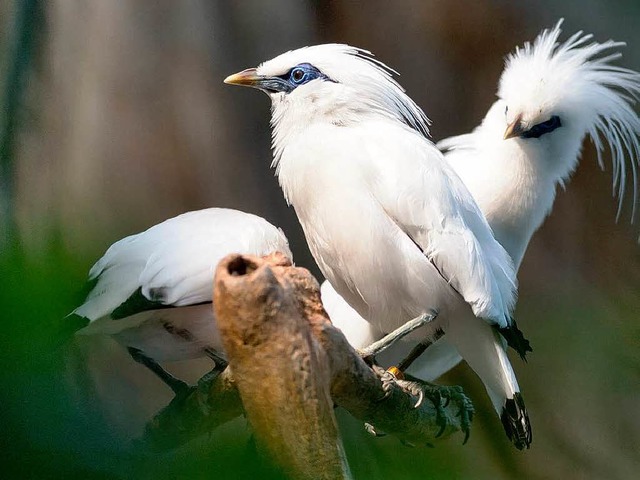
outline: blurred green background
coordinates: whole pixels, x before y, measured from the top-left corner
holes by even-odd
[[[2,320],[0,358],[0,477],[6,478],[264,478],[265,470],[255,459],[246,422],[241,418],[175,452],[160,454],[145,451],[133,442],[147,419],[171,398],[167,390],[107,338],[79,344],[67,342],[73,327],[61,319],[82,300],[81,289],[89,267],[113,241],[185,211],[219,205],[260,214],[286,231],[297,263],[320,275],[309,254],[293,211],[287,208],[270,167],[269,101],[255,93],[223,86],[222,78],[293,48],[324,42],[345,42],[368,49],[401,73],[401,83],[434,121],[432,133],[436,140],[473,129],[493,101],[504,55],[564,17],[564,38],[580,29],[602,41],[610,38],[628,42],[621,65],[640,71],[640,1],[612,0],[512,2],[505,0],[449,1],[299,1],[3,0],[0,4],[0,311]],[[456,437],[433,448],[406,448],[393,438],[371,439],[358,422],[339,413],[350,464],[357,478],[564,479],[632,479],[640,473],[640,254],[638,225],[628,225],[632,202],[628,197],[620,222],[615,222],[617,202],[611,196],[611,171],[598,170],[592,144],[585,144],[583,160],[567,190],[559,193],[553,213],[532,242],[520,272],[520,297],[516,318],[535,348],[527,364],[513,359],[535,431],[532,450],[520,453],[510,446],[478,380],[464,364],[442,380],[463,385],[478,409],[470,440],[464,447]],[[204,366],[174,365],[196,378]]]

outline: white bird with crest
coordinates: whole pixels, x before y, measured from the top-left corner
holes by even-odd
[[[444,330],[460,354],[481,377],[510,439],[519,448],[529,447],[532,432],[519,388],[505,350],[505,341],[498,329],[509,337],[519,333],[511,317],[516,291],[514,267],[507,253],[498,243],[468,190],[428,138],[428,120],[420,108],[408,97],[383,64],[373,59],[369,52],[345,45],[329,44],[298,49],[283,54],[259,66],[228,77],[225,82],[259,88],[271,96],[274,162],[279,181],[287,201],[293,205],[312,253],[324,275],[355,310],[381,331],[389,332],[425,312],[437,312],[436,319],[418,332],[427,339]]]
[[[446,139],[437,144],[445,153],[445,158],[465,183],[489,222],[496,238],[512,257],[518,269],[530,241],[552,209],[558,187],[564,187],[579,162],[585,137],[591,138],[596,147],[600,166],[604,168],[603,154],[608,143],[613,168],[613,187],[619,198],[618,216],[622,208],[626,185],[632,183],[634,208],[637,201],[637,164],[640,160],[640,118],[634,108],[635,101],[640,97],[640,73],[614,64],[622,55],[620,49],[626,44],[611,40],[600,43],[593,41],[593,35],[577,32],[563,43],[559,43],[562,19],[553,28],[542,32],[532,44],[527,43],[506,58],[506,65],[499,82],[498,97],[479,126],[471,133]],[[323,300],[332,319],[359,348],[382,336],[381,332],[370,329],[369,325],[341,299],[329,284],[323,284]],[[461,358],[444,337],[416,360],[409,371],[423,379],[435,379],[458,363]],[[630,168],[632,178],[630,183],[626,176]]]

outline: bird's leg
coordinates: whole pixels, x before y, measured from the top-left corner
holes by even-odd
[[[198,382],[198,386],[210,386],[221,373],[225,370],[229,363],[216,352],[210,348],[206,348],[205,351],[206,355],[214,362],[214,367],[209,372],[202,376]]]
[[[176,395],[176,396],[184,394],[190,390],[190,388],[188,384],[177,378],[165,370],[154,360],[146,355],[139,349],[132,347],[128,347],[127,350],[133,360],[145,366],[160,378]]]
[[[460,418],[460,427],[465,436],[463,443],[467,442],[470,432],[470,426],[474,411],[472,402],[463,392],[462,388],[458,386],[441,386],[405,375],[405,370],[432,344],[444,334],[442,330],[438,330],[432,340],[420,342],[397,366],[388,368],[383,374],[381,378],[383,389],[386,393],[385,398],[390,394],[393,384],[398,385],[401,389],[417,398],[415,409],[423,403],[425,397],[431,400],[436,410],[436,424],[441,428],[435,437],[438,437],[444,433],[449,423],[445,410],[451,401],[459,406],[458,414]]]
[[[380,377],[385,395],[381,400],[388,397],[394,384],[398,385],[402,390],[418,398],[414,408],[420,407],[425,397],[431,400],[436,409],[437,423],[440,427],[437,436],[443,435],[449,423],[449,418],[444,410],[452,401],[459,406],[460,426],[465,436],[464,443],[468,440],[474,409],[472,403],[459,386],[440,386],[411,377],[405,378],[404,371],[431,345],[445,334],[441,329],[437,329],[432,337],[417,344],[405,358],[396,366],[388,368]],[[398,340],[422,326],[434,320],[437,316],[437,312],[429,314],[424,314],[406,323],[378,341],[363,349],[359,350],[360,356],[372,366],[375,362],[375,355],[383,351]],[[384,433],[376,431],[372,424],[365,424],[365,429],[374,436],[384,436]]]
[[[392,366],[388,368],[381,378],[383,388],[386,393],[385,399],[389,395],[392,384],[400,380],[404,379],[404,373],[408,367],[434,343],[445,334],[441,329],[437,329],[433,336],[430,339],[419,342],[404,359],[399,362],[397,366]],[[418,407],[422,402],[423,396],[420,396],[416,404]]]
[[[432,345],[441,335],[432,340],[425,340],[418,343],[411,351],[402,361],[397,364],[397,369],[404,373],[408,367],[421,355],[426,351],[428,347]]]
[[[442,330],[438,329],[432,338],[418,343],[404,359],[395,366],[389,368],[382,374],[381,378],[383,389],[386,393],[385,398],[390,394],[393,384],[398,385],[401,389],[417,398],[415,409],[423,403],[425,397],[431,400],[436,409],[437,423],[441,428],[436,436],[442,435],[449,423],[448,418],[444,410],[452,400],[459,406],[460,425],[465,437],[463,444],[468,440],[474,409],[471,401],[463,392],[460,386],[441,386],[412,377],[407,378],[404,372],[426,349],[445,334]]]
[[[375,356],[385,350],[397,341],[410,333],[432,321],[437,317],[437,313],[423,313],[423,314],[409,321],[385,336],[381,339],[364,348],[359,350],[360,356],[370,365],[374,363]]]

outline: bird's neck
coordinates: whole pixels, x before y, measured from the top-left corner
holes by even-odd
[[[576,168],[585,131],[584,125],[566,122],[557,131],[536,139],[502,139],[505,127],[504,103],[499,101],[494,104],[481,124],[472,134],[461,137],[460,146],[467,148],[449,152],[446,157],[468,187],[492,228],[497,239],[512,257],[515,265],[519,266],[531,238],[540,227],[552,209],[556,194],[557,186],[565,183]]]
[[[293,156],[288,154],[297,144],[300,137],[304,130],[300,122],[292,122],[288,115],[282,115],[279,111],[274,108],[272,112],[272,142],[273,158],[272,165],[275,169],[276,175],[286,201],[290,205],[295,205],[295,194],[298,189],[296,187],[300,185],[306,171],[304,168],[295,168]],[[304,156],[300,159],[300,163],[306,162]]]
[[[496,238],[511,256],[516,266],[519,266],[531,238],[551,211],[555,199],[557,186],[569,175],[573,167],[563,172],[549,166],[550,162],[564,162],[569,165],[576,157],[578,152],[565,151],[556,153],[548,149],[548,145],[539,142],[535,144],[516,141],[502,141],[500,138],[499,143],[493,142],[493,148],[483,148],[479,156],[469,156],[451,162],[475,198],[493,230]],[[567,156],[571,158],[560,158],[556,155]]]
[[[320,143],[324,149],[333,139],[336,127],[346,127],[360,124],[375,116],[375,112],[364,112],[357,104],[347,105],[342,97],[329,96],[330,103],[325,97],[312,102],[309,98],[305,99],[306,104],[302,105],[286,98],[274,100],[272,106],[272,146],[274,158],[272,163],[287,202],[296,206],[295,198],[301,196],[308,197],[310,191],[315,191],[319,182],[320,169],[327,164],[326,159],[320,161],[318,156],[314,154]]]

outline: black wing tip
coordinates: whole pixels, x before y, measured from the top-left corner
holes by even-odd
[[[532,442],[532,431],[527,411],[522,396],[517,391],[512,399],[507,399],[501,413],[501,420],[507,436],[518,450],[529,449]]]
[[[529,341],[519,329],[515,320],[511,319],[510,325],[499,329],[500,334],[504,337],[507,342],[507,344],[517,352],[523,361],[527,362],[526,354],[533,351]]]
[[[164,297],[164,290],[160,288],[154,289],[151,292],[153,298],[151,299],[147,298],[142,292],[142,287],[140,287],[135,291],[120,305],[113,310],[110,315],[113,320],[119,320],[145,311],[171,307],[171,305],[167,305],[163,303]]]

